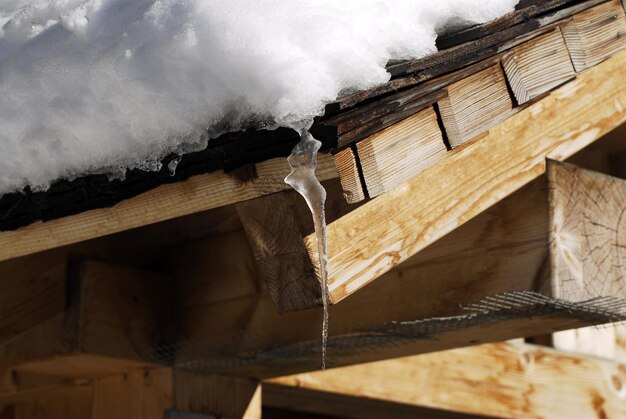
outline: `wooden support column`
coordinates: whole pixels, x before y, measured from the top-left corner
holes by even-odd
[[[539,37],[517,47],[503,56],[502,63],[505,73],[518,104],[523,104],[534,98],[575,77],[575,72],[560,29],[558,27],[553,32]]]
[[[451,85],[445,89],[447,96],[438,102],[441,115],[450,146],[454,148],[489,130],[493,126],[511,115],[513,107],[502,70],[498,64]]]
[[[169,279],[157,273],[116,267],[98,262],[83,262],[77,266],[70,280],[69,308],[65,311],[23,333],[0,348],[0,364],[2,368],[33,372],[55,376],[94,377],[117,374],[152,366],[142,358],[140,351],[150,349],[159,343],[158,339],[163,337],[171,317],[171,292]]]
[[[368,364],[278,378],[266,381],[264,385],[264,402],[269,406],[297,408],[317,413],[341,415],[350,412],[352,417],[371,418],[369,410],[362,408],[361,400],[387,402],[387,412],[378,411],[379,416],[413,417],[420,407],[434,408],[461,413],[509,418],[530,417],[557,417],[562,418],[585,417],[612,418],[626,415],[625,392],[626,366],[619,363],[563,353],[533,345],[498,343]],[[417,408],[415,412],[410,411],[411,407]],[[342,400],[337,396],[348,396]]]
[[[624,9],[618,0],[612,0],[605,3],[575,15],[567,22],[563,24],[562,29],[564,37],[576,71],[580,72],[608,58],[626,47],[626,17]]]

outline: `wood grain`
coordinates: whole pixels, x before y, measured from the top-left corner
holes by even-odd
[[[333,156],[342,187],[345,200],[350,204],[362,201],[366,198],[366,193],[362,184],[359,170],[356,159],[355,150],[351,147],[347,147],[333,154]]]
[[[330,285],[333,301],[338,302],[486,209],[545,172],[545,159],[564,160],[626,121],[626,72],[626,53],[622,52],[556,90],[548,97],[532,105],[491,129],[486,136],[449,154],[447,158],[402,186],[356,209],[328,226]],[[314,259],[314,236],[308,236],[305,240],[310,256]]]
[[[44,223],[39,222],[15,231],[0,233],[0,261],[14,258],[146,225],[246,200],[287,189],[288,185],[283,182],[284,177],[291,171],[285,159],[280,158],[257,164],[252,177],[248,179],[243,179],[221,172],[195,176],[184,182],[161,186],[134,198],[123,201],[110,208],[98,209]],[[318,175],[321,180],[337,177],[332,157],[323,153],[318,160]]]
[[[293,207],[293,196],[282,193],[278,193],[237,204],[237,210],[239,214],[255,258],[261,276],[267,284],[269,294],[276,303],[280,311],[290,311],[322,305],[320,282],[315,273],[302,239],[304,234],[301,221]]]
[[[5,344],[0,353],[0,367],[56,376],[83,377],[95,377],[119,374],[130,371],[153,366],[138,353],[138,348],[150,348],[155,344],[171,317],[169,280],[165,276],[150,272],[121,268],[94,262],[84,262],[77,266],[75,280],[69,286],[71,299],[67,310],[28,330]]]
[[[523,104],[536,97],[558,86],[575,77],[575,72],[561,32],[558,28],[554,32],[545,35],[521,45],[503,56],[502,63],[505,73],[518,104]]]
[[[569,21],[563,24],[562,29],[575,69],[579,72],[596,64],[615,54],[626,47],[626,15],[618,0],[613,0],[573,16]]]
[[[573,301],[581,301],[600,296],[612,296],[626,298],[626,180],[620,179],[569,165],[550,163],[548,167],[548,176],[550,180],[551,247],[552,295]]]
[[[487,131],[494,125],[510,116],[513,111],[513,105],[510,98],[503,72],[499,65],[495,65],[487,69],[451,85],[445,89],[446,95],[439,103],[440,112],[450,146],[454,148]]]
[[[339,394],[352,397],[358,417],[372,417],[358,410],[358,400],[363,398],[393,402],[414,406],[436,408],[462,413],[509,418],[556,418],[593,417],[603,418],[622,417],[626,415],[624,384],[626,380],[626,366],[618,363],[564,353],[537,346],[522,344],[498,343],[368,364],[278,378],[266,381],[269,385],[320,392],[320,403],[324,394]],[[273,391],[281,390],[272,386]]]
[[[373,198],[391,190],[407,181],[445,157],[447,151],[435,111],[430,107],[399,123],[390,128],[373,135],[356,144],[366,186],[369,196]]]

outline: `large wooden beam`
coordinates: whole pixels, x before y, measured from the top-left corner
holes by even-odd
[[[405,184],[343,216],[328,226],[330,288],[333,302],[338,302],[399,264],[545,172],[545,158],[563,160],[590,144],[626,120],[626,72],[626,53],[622,52],[582,74],[576,79],[552,92],[550,96],[539,101],[491,129],[487,135],[449,154],[448,157]],[[315,260],[315,241],[313,235],[304,238],[311,258]]]
[[[135,228],[231,204],[287,189],[283,179],[291,171],[285,159],[274,159],[255,165],[247,177],[217,172],[195,176],[183,182],[161,186],[138,196],[121,202],[110,208],[98,209],[44,223],[38,222],[15,231],[0,232],[0,261],[14,258]],[[318,175],[321,180],[338,177],[331,156],[322,153],[318,161]]]
[[[155,273],[115,267],[97,262],[84,262],[77,266],[70,281],[69,308],[48,320],[24,332],[0,348],[0,364],[2,368],[58,376],[83,377],[95,377],[109,375],[152,366],[141,357],[141,348],[152,348],[162,339],[171,318],[171,292],[168,278]]]
[[[327,414],[339,414],[350,409],[358,419],[374,417],[369,411],[360,408],[361,400],[394,402],[404,407],[404,414],[392,405],[387,413],[395,412],[394,417],[410,417],[409,406],[434,408],[470,414],[510,418],[529,417],[595,417],[602,418],[626,416],[626,407],[623,400],[626,367],[619,363],[563,353],[545,348],[523,344],[499,343],[349,367],[272,379],[264,383],[264,399],[267,404],[279,407],[298,407],[303,410]],[[339,406],[327,403],[337,402],[336,396],[349,396]]]

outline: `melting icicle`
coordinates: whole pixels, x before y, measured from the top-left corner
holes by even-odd
[[[168,165],[168,170],[171,177],[175,176],[176,174],[176,170],[179,163],[181,162],[182,158],[183,157],[179,156],[170,161]]]
[[[328,268],[326,234],[325,210],[326,192],[316,176],[315,172],[317,164],[317,155],[322,143],[316,139],[305,129],[300,130],[301,140],[293,149],[288,161],[293,171],[285,178],[285,182],[291,186],[304,197],[311,211],[314,223],[320,264],[320,271],[323,307],[322,344],[322,369],[326,369],[326,348],[327,344],[329,315],[328,310]]]

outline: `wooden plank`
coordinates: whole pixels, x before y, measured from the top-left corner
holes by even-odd
[[[356,159],[355,150],[351,147],[347,147],[333,154],[334,160],[341,183],[345,200],[349,203],[355,203],[366,199],[366,193],[362,184],[358,165]]]
[[[303,388],[279,385],[268,383],[263,386],[264,411],[271,411],[275,409],[286,412],[285,416],[278,416],[278,418],[290,418],[296,416],[301,417],[306,413],[310,414],[312,419],[325,418],[329,417],[334,418],[372,419],[381,418],[408,419],[485,419],[484,417],[443,410],[390,402],[378,399],[362,397],[352,397],[337,393],[314,391]],[[368,377],[373,381],[377,377]]]
[[[353,397],[353,407],[358,412],[358,399],[385,400],[412,406],[436,408],[471,414],[511,418],[528,417],[621,417],[626,415],[626,407],[623,401],[623,388],[626,377],[624,364],[565,354],[538,346],[498,343],[431,354],[273,379],[264,384],[275,392],[284,390],[297,393],[296,389],[315,391],[319,398],[336,394]],[[365,415],[356,417],[369,417],[365,411]]]
[[[613,0],[573,16],[571,20],[562,26],[563,34],[575,69],[579,72],[604,60],[626,47],[626,15],[618,0]]]
[[[164,276],[150,272],[119,268],[100,263],[84,262],[77,269],[76,280],[71,284],[70,305],[66,311],[27,331],[5,344],[0,355],[1,367],[55,376],[94,377],[119,374],[129,371],[153,366],[138,353],[139,348],[150,348],[155,344],[154,339],[165,332],[164,328],[171,315],[169,280]]]
[[[244,179],[221,172],[195,176],[184,182],[161,186],[134,198],[123,201],[110,208],[98,209],[44,223],[39,222],[15,231],[0,232],[0,261],[14,258],[138,227],[246,200],[287,189],[288,185],[283,182],[284,177],[291,171],[285,159],[274,159],[256,165],[252,178]],[[318,160],[318,176],[323,180],[337,177],[332,156],[322,154]]]
[[[338,302],[448,233],[545,172],[545,159],[564,160],[626,121],[626,72],[626,53],[622,52],[554,91],[550,96],[535,103],[494,127],[480,140],[458,149],[432,168],[426,170],[403,186],[367,203],[328,225],[329,263],[331,272],[330,289],[334,301]],[[315,260],[315,238],[311,235],[304,238],[311,260]]]
[[[450,146],[454,148],[487,131],[493,126],[511,115],[513,107],[502,70],[498,64],[451,85],[445,89],[447,95],[439,103],[440,112]]]
[[[258,381],[242,378],[211,375],[195,374],[183,371],[174,371],[174,405],[176,409],[189,412],[214,415],[220,417],[227,417],[235,419],[261,419],[262,402],[261,387]]]
[[[357,143],[356,147],[362,168],[367,190],[370,197],[376,197],[402,184],[442,159],[447,152],[434,108],[430,107],[401,122],[390,128],[373,135],[364,140]]]
[[[503,56],[502,63],[505,73],[518,104],[523,104],[536,97],[558,86],[575,77],[575,72],[561,32],[558,28],[554,32],[539,37],[519,46]]]

